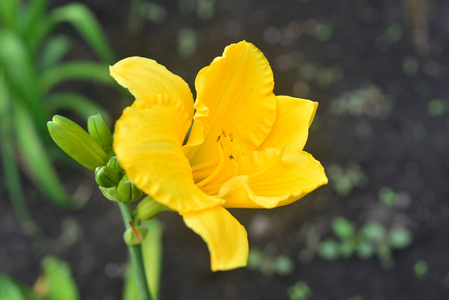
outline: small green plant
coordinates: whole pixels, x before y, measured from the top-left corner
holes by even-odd
[[[49,256],[42,260],[42,273],[38,278],[32,289],[20,283],[5,275],[0,275],[0,299],[9,300],[23,300],[27,299],[38,300],[57,300],[61,299],[74,300],[80,299],[79,293],[75,282],[72,276],[69,265],[65,262],[55,257]]]
[[[426,277],[428,273],[428,266],[427,262],[423,261],[424,260],[420,260],[416,262],[413,267],[413,272],[416,278],[422,279]]]
[[[367,179],[360,166],[356,163],[351,162],[345,167],[341,166],[337,164],[332,164],[328,169],[328,173],[331,180],[330,180],[336,192],[339,196],[344,197],[348,196],[356,187],[362,187],[366,183]]]
[[[20,160],[23,170],[43,193],[58,206],[64,208],[74,207],[74,203],[67,194],[53,167],[53,159],[67,159],[51,142],[45,125],[50,116],[60,110],[69,111],[84,118],[96,112],[106,113],[102,108],[83,95],[70,91],[54,90],[60,83],[70,80],[87,80],[111,85],[113,81],[109,76],[107,64],[114,62],[114,56],[98,22],[89,9],[83,4],[73,3],[47,11],[47,0],[34,0],[28,1],[10,0],[0,2],[0,134],[1,144],[0,148],[2,163],[9,195],[16,213],[24,222],[33,223],[25,204],[18,167]],[[70,38],[64,35],[51,33],[57,26],[64,22],[72,25],[103,62],[79,61],[61,62],[70,48]]]
[[[250,249],[249,253],[248,262],[248,267],[252,270],[261,272],[265,276],[271,276],[274,274],[285,276],[291,274],[294,270],[294,264],[293,260],[289,257],[278,253],[277,246],[273,244],[269,244],[262,250],[255,248]]]
[[[383,187],[379,190],[378,195],[379,199],[387,206],[389,207],[393,207],[397,205],[399,197],[395,191],[389,187]]]
[[[331,103],[331,111],[336,115],[349,114],[357,116],[364,115],[375,117],[379,116],[390,110],[392,106],[392,102],[390,98],[383,93],[379,88],[373,85],[371,85],[352,91],[348,92],[337,98]]]
[[[432,116],[437,116],[444,115],[448,110],[448,106],[447,101],[444,100],[434,99],[430,101],[427,106],[428,113]]]
[[[311,298],[313,294],[312,290],[308,284],[302,281],[299,281],[288,289],[288,296],[290,300],[306,300]]]
[[[306,258],[310,259],[316,254],[326,260],[331,261],[348,258],[356,256],[362,259],[368,259],[376,255],[384,267],[389,267],[393,265],[392,254],[393,250],[400,250],[408,247],[411,243],[413,238],[411,232],[404,227],[398,226],[388,230],[380,223],[371,221],[366,223],[357,231],[352,222],[342,217],[335,217],[332,222],[332,230],[335,237],[329,237],[323,240],[319,241],[319,237],[315,234],[315,239],[306,239],[306,248],[300,254],[299,259],[303,262],[307,262]]]

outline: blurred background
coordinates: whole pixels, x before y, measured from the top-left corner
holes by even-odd
[[[40,1],[1,0],[0,5],[0,150],[2,155],[0,179],[0,271],[31,287],[40,273],[42,258],[50,254],[65,260],[70,266],[82,299],[120,300],[127,252],[122,240],[123,226],[119,210],[100,194],[91,174],[78,167],[53,144],[46,131],[46,124],[56,112],[86,126],[86,116],[99,111],[103,113],[111,126],[133,99],[109,78],[107,66],[125,57],[137,55],[154,59],[185,79],[193,91],[195,76],[231,43],[246,40],[254,44],[265,54],[273,69],[276,95],[288,95],[319,101],[319,106],[305,150],[313,154],[325,167],[330,183],[291,205],[273,210],[235,210],[231,211],[248,230],[250,253],[248,268],[212,274],[206,244],[186,227],[176,214],[162,213],[164,254],[160,299],[334,299],[338,300],[425,299],[449,299],[449,293],[449,167],[449,90],[448,86],[449,2],[441,0],[370,1],[366,0],[188,0],[148,1],[91,0],[79,4],[64,0]]]

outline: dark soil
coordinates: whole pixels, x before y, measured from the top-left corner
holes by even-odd
[[[449,2],[443,1],[422,1],[426,8],[408,9],[407,4],[420,1],[316,0],[251,1],[223,0],[210,1],[215,9],[209,19],[197,15],[195,11],[182,13],[178,5],[181,1],[151,1],[165,8],[166,16],[159,24],[131,13],[128,2],[95,0],[86,2],[100,19],[119,59],[135,55],[153,58],[184,78],[193,89],[196,73],[222,53],[225,45],[245,39],[263,51],[272,66],[275,78],[275,93],[317,100],[320,105],[306,148],[328,169],[331,165],[346,166],[351,163],[358,164],[368,180],[364,185],[350,190],[345,196],[333,187],[338,178],[292,205],[272,210],[235,210],[231,212],[248,228],[250,246],[259,249],[275,244],[278,254],[288,255],[294,263],[294,270],[288,275],[266,275],[248,268],[216,273],[210,272],[209,255],[205,243],[185,226],[179,216],[167,213],[160,216],[164,226],[164,252],[161,299],[288,299],[288,289],[299,281],[307,282],[313,292],[312,299],[351,299],[378,300],[449,299],[449,150],[448,85]],[[62,211],[54,207],[24,178],[27,198],[32,214],[49,239],[41,243],[22,231],[9,203],[4,185],[0,185],[0,250],[0,273],[6,273],[31,286],[39,273],[40,260],[46,255],[54,254],[70,263],[83,299],[121,299],[123,270],[126,262],[126,249],[122,241],[123,226],[117,206],[101,197],[90,175],[58,165],[61,175],[71,191],[82,183],[93,193],[90,201],[80,211]],[[316,256],[308,263],[301,263],[297,256],[306,247],[305,232],[315,227],[323,238],[332,237],[331,222],[337,216],[345,217],[359,228],[368,221],[376,221],[389,228],[398,224],[412,230],[413,242],[406,248],[393,253],[394,267],[385,268],[376,257],[364,260],[355,256],[330,262]],[[343,94],[374,85],[391,104],[380,109],[369,107],[358,113],[335,113],[333,105]],[[124,105],[117,93],[87,84],[86,91],[117,118]],[[186,28],[193,30],[197,36],[196,50],[188,57],[182,57],[177,50],[179,32]],[[75,38],[73,57],[86,58],[94,57],[71,28],[60,28]],[[379,200],[378,193],[382,187],[390,187],[400,197],[397,205],[389,207]],[[426,261],[430,270],[422,279],[414,276],[413,267],[418,260]],[[445,106],[438,114],[429,113],[429,102],[439,98]],[[412,20],[426,18],[427,29]],[[67,2],[62,0],[51,2],[55,7]],[[385,37],[390,27],[392,35]]]

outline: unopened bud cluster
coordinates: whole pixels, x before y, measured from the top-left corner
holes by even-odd
[[[120,165],[112,150],[112,135],[108,125],[102,115],[97,114],[89,117],[87,122],[88,132],[72,121],[61,116],[56,115],[47,125],[51,136],[58,146],[76,161],[87,168],[95,171],[95,179],[100,189],[106,198],[113,201],[124,202],[129,202],[137,200],[142,196],[142,192],[129,178]]]

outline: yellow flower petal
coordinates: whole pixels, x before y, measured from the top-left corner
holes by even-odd
[[[183,79],[167,70],[165,67],[150,59],[139,57],[130,57],[122,60],[110,67],[110,74],[119,84],[126,88],[137,98],[151,97],[156,95],[163,94],[170,96],[171,99],[175,99],[179,101],[184,105],[190,120],[193,118],[193,98],[189,86]]]
[[[212,160],[219,161],[219,154],[216,150],[216,139],[223,131],[234,136],[244,151],[254,150],[262,143],[271,129],[276,117],[276,98],[272,91],[274,85],[272,72],[268,62],[262,53],[252,44],[244,42],[227,46],[222,57],[217,57],[211,64],[200,71],[196,79],[197,98],[195,106],[200,113],[196,113],[192,130],[191,139],[200,140],[204,138],[204,142],[199,146],[188,149],[186,153],[193,166]],[[203,108],[207,106],[208,112]]]
[[[328,181],[323,168],[320,163],[316,160],[308,153],[291,149],[286,149],[285,152],[280,149],[267,149],[263,151],[256,151],[250,156],[244,158],[239,166],[241,175],[233,178],[226,182],[220,190],[218,197],[225,200],[224,207],[255,208],[272,208],[289,204],[297,200],[318,187],[327,183]]]
[[[308,130],[314,118],[318,104],[317,102],[285,96],[277,96],[277,109],[276,120],[269,134],[258,150],[283,146],[295,148],[299,150],[303,149],[308,137]]]
[[[213,271],[234,269],[235,268],[246,266],[248,257],[248,243],[246,231],[244,228],[227,210],[220,206],[192,213],[183,214],[183,218],[186,225],[202,237],[205,242],[207,243],[211,258],[211,268]]]
[[[121,165],[133,182],[146,193],[153,196],[155,200],[172,209],[181,212],[203,209],[221,204],[221,200],[207,195],[194,185],[190,165],[182,150],[182,143],[185,135],[190,125],[190,120],[184,106],[179,102],[165,95],[159,95],[151,98],[138,98],[131,107],[126,108],[121,117],[116,123],[114,139],[114,150]]]

